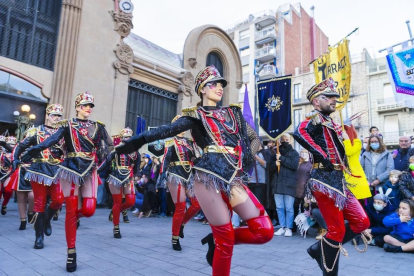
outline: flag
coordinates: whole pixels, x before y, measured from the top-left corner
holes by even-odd
[[[344,39],[346,40],[341,41],[338,46],[334,48],[330,48],[328,52],[320,56],[314,61],[312,62],[314,69],[315,83],[317,84],[330,77],[335,81],[335,85],[336,89],[340,95],[336,106],[337,110],[341,110],[346,104],[350,95],[351,81],[351,66],[348,47],[348,40]]]
[[[274,78],[270,80],[261,81],[257,83],[257,98],[259,117],[259,124],[260,126],[270,139],[275,140],[292,125],[292,109],[291,76],[284,76],[286,77]]]
[[[137,122],[136,131],[135,135],[137,135],[145,131],[146,120],[143,118],[139,116],[137,116]]]
[[[391,52],[386,56],[387,60],[387,66],[389,78],[392,86],[394,90],[396,96],[396,100],[400,99],[404,95],[414,95],[414,45],[409,47],[405,47],[401,50],[395,53]]]
[[[165,144],[165,140],[163,139],[159,140],[157,140],[153,142],[147,144],[147,151],[157,158],[159,158],[164,155]],[[158,128],[156,127],[149,127],[149,130]]]
[[[249,101],[249,97],[248,93],[247,84],[245,84],[245,91],[243,109],[243,116],[247,123],[255,130],[255,125],[251,110]]]

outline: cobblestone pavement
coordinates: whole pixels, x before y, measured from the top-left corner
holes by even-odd
[[[73,275],[163,275],[183,275],[194,276],[211,274],[211,269],[204,258],[208,245],[202,246],[199,240],[210,232],[210,227],[193,220],[185,228],[185,238],[181,240],[182,252],[173,251],[170,244],[171,218],[138,218],[130,214],[131,223],[127,224],[121,221],[120,227],[123,238],[119,240],[114,239],[112,233],[112,225],[108,220],[109,209],[98,209],[92,218],[82,219],[77,238],[78,269]],[[27,231],[18,231],[19,221],[16,203],[10,202],[7,216],[0,216],[0,275],[71,275],[65,271],[66,259],[66,245],[64,231],[64,209],[58,221],[52,221],[53,235],[45,238],[45,247],[41,251],[33,248],[35,234],[32,225],[28,225]],[[289,276],[304,275],[322,275],[315,261],[310,258],[305,249],[315,242],[313,230],[305,239],[296,232],[293,237],[274,237],[272,241],[261,246],[245,245],[235,246],[232,264],[231,275],[285,275]],[[362,254],[355,251],[351,245],[347,245],[349,258],[341,256],[340,275],[376,276],[381,275],[414,275],[414,254],[397,254],[387,253],[376,247],[370,247],[367,253]]]

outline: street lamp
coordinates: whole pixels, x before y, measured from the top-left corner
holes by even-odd
[[[36,118],[35,114],[30,114],[29,116],[30,109],[31,109],[29,105],[23,105],[21,106],[22,116],[19,111],[14,111],[13,114],[15,117],[15,121],[17,125],[16,133],[16,137],[17,141],[23,140],[25,131],[33,125],[33,122]]]

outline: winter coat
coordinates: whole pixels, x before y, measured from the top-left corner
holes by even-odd
[[[393,227],[393,231],[390,233],[397,235],[406,240],[414,238],[414,218],[407,222],[401,222],[399,216],[395,211],[394,213],[390,215],[385,217],[383,221],[384,225],[389,227]]]
[[[372,176],[373,163],[372,165],[372,152],[366,151],[360,158],[360,162],[363,169],[367,178],[369,183],[370,183],[376,179],[380,180],[381,184],[385,183],[389,178],[390,171],[394,169],[394,161],[391,154],[387,151],[385,151],[380,155],[378,163],[377,162],[375,170],[375,174],[376,175]]]
[[[390,202],[395,211],[399,206],[400,202],[402,199],[402,195],[400,190],[399,183],[397,183],[394,185],[389,181],[388,181],[383,185],[383,189],[384,193],[390,188],[392,189],[392,191],[388,196]]]
[[[384,235],[388,234],[393,230],[392,227],[388,227],[384,225],[383,220],[385,217],[390,215],[396,210],[388,203],[386,206],[382,211],[378,212],[377,212],[373,206],[373,201],[370,202],[370,203],[365,206],[365,209],[370,221],[370,227],[372,235]]]
[[[277,171],[276,160],[276,156],[272,157],[271,165],[276,171],[274,175],[271,183],[272,189],[272,193],[275,194],[289,195],[293,197],[297,196],[296,195],[297,177],[297,170],[299,166],[299,153],[290,145],[284,150],[286,153],[280,156],[280,172]]]
[[[412,198],[414,195],[414,179],[413,172],[403,172],[403,173],[400,177],[399,183],[399,187],[403,198],[412,199]]]
[[[310,177],[310,172],[312,168],[312,163],[308,161],[309,162],[304,162],[300,164],[298,169],[297,172],[297,177],[296,198],[303,199],[305,195],[305,188],[308,181]]]
[[[352,144],[350,139],[343,141],[345,148],[345,153],[348,159],[349,168],[352,175],[350,175],[344,171],[344,176],[346,181],[351,184],[348,187],[357,199],[362,199],[366,198],[371,197],[371,193],[369,188],[369,184],[367,178],[359,160],[362,144],[360,139],[354,139]]]
[[[404,150],[400,148],[399,150],[398,148],[398,152],[395,158],[394,159],[394,169],[401,171],[407,171],[409,164],[408,157],[409,157],[408,153],[409,149],[407,149],[404,153]]]

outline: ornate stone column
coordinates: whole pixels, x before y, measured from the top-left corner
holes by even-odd
[[[54,74],[51,97],[50,103],[59,103],[63,105],[65,114],[69,114],[70,109],[74,108],[72,101],[72,94],[74,78],[76,57],[77,55],[78,42],[82,10],[83,0],[62,0],[62,6],[59,30],[59,35],[55,59]]]

